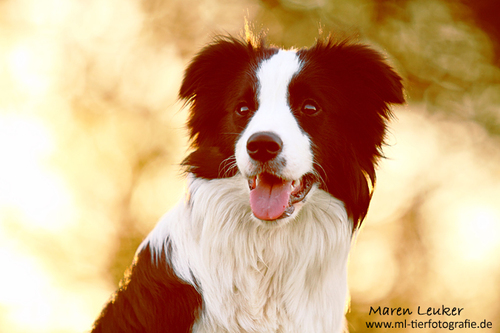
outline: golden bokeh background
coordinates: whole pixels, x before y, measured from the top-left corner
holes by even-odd
[[[370,306],[422,308],[448,306],[464,307],[461,317],[430,317],[434,320],[487,320],[493,323],[491,331],[500,332],[500,30],[496,1],[396,0],[85,0],[2,0],[0,8],[0,333],[42,332],[52,333],[87,332],[132,259],[136,248],[162,214],[181,197],[185,185],[178,166],[188,147],[184,125],[186,111],[176,98],[184,67],[192,56],[217,33],[241,33],[246,17],[257,30],[266,29],[269,42],[287,47],[311,46],[319,32],[355,35],[384,52],[406,81],[408,105],[396,109],[385,152],[388,158],[380,164],[377,187],[367,219],[355,243],[350,260],[351,307],[348,316],[350,332],[365,332],[367,321],[429,318],[368,315]],[[441,330],[421,329],[427,333]]]

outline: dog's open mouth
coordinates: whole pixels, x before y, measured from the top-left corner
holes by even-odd
[[[262,173],[249,179],[250,195],[250,205],[253,213],[258,219],[270,221],[279,219],[291,216],[295,209],[294,204],[302,201],[306,197],[315,181],[315,177],[311,173],[306,174],[297,180],[286,180],[267,173]]]

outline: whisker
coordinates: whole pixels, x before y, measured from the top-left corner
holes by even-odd
[[[229,166],[226,171],[224,175],[225,176],[229,177],[234,175],[237,171],[237,166],[236,162],[233,162],[228,165]],[[236,170],[234,173],[233,170]]]
[[[314,173],[314,175],[318,178],[320,182],[320,186],[324,188],[326,192],[327,191],[328,191],[326,179],[325,180],[321,175],[321,173],[317,170],[315,168]],[[327,178],[328,177],[326,172],[319,162],[313,161],[313,165],[320,169],[325,176],[325,178]]]
[[[235,155],[232,155],[222,161],[219,166],[219,176],[223,177],[227,177],[231,176],[231,171],[236,168],[237,168],[237,165]]]

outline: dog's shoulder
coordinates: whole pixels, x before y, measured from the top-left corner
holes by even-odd
[[[201,297],[193,286],[182,281],[174,272],[169,260],[171,252],[170,242],[166,238],[165,248],[160,251],[154,251],[148,243],[138,252],[133,264],[122,281],[121,286],[107,305],[94,325],[92,333],[121,332],[160,332],[185,333],[190,331],[195,319],[196,314],[201,305]]]

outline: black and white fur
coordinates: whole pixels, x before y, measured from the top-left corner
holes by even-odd
[[[286,50],[265,46],[261,39],[243,41],[230,37],[220,37],[201,51],[187,68],[179,95],[191,106],[189,122],[193,151],[184,161],[188,176],[188,189],[185,199],[164,216],[138,249],[136,259],[120,288],[95,323],[93,332],[194,332],[198,333],[249,332],[329,333],[342,331],[347,297],[347,260],[353,232],[367,212],[375,179],[375,167],[383,142],[387,121],[390,116],[389,103],[404,103],[401,79],[377,52],[366,46],[349,41],[320,40],[310,49]],[[259,191],[265,193],[265,186],[275,189],[261,198],[254,195]]]

